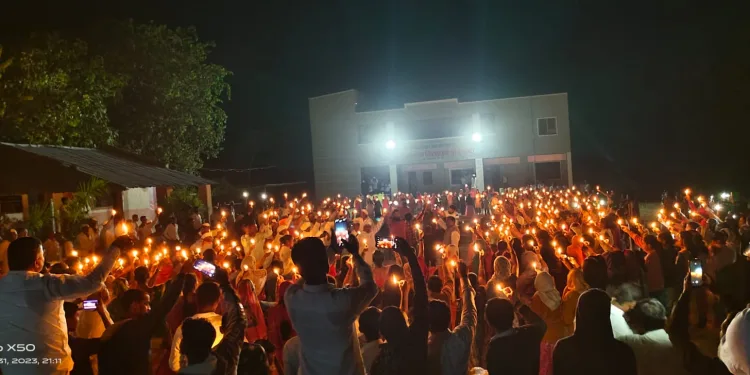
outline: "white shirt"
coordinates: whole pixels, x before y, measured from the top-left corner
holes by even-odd
[[[175,372],[179,372],[181,368],[187,366],[187,358],[180,353],[180,345],[182,338],[182,323],[175,332],[175,334],[172,343],[169,360],[169,367]],[[212,348],[217,346],[221,342],[223,335],[220,330],[221,324],[222,316],[213,312],[206,313],[201,313],[193,315],[192,318],[199,318],[206,319],[213,326],[216,331],[216,337],[212,346]]]
[[[200,215],[201,214],[194,213],[190,215],[193,227],[194,230],[198,230],[201,228],[202,224],[202,219]]]
[[[298,375],[299,370],[300,356],[300,342],[298,336],[294,336],[287,341],[284,345],[283,349],[283,353],[284,375]]]
[[[369,233],[361,232],[358,237],[360,252],[361,254],[366,247],[368,251],[363,253],[363,257],[368,264],[372,267],[373,265],[373,255],[377,247],[375,235],[381,228],[385,220],[381,220],[372,227]]]
[[[359,286],[351,288],[337,288],[329,284],[316,285],[296,284],[290,287],[284,297],[289,315],[300,341],[300,375],[364,375],[365,371],[354,324],[360,313],[366,308],[379,290],[374,282],[371,268],[364,261],[358,261],[355,268],[361,281]]]
[[[119,249],[111,248],[105,255],[100,263],[92,272],[85,276],[63,275],[44,275],[35,272],[19,271],[12,271],[0,280],[0,344],[4,350],[11,344],[36,345],[33,353],[4,351],[0,353],[0,368],[5,374],[22,375],[34,375],[59,372],[69,372],[74,368],[68,341],[68,332],[63,307],[63,301],[84,298],[103,287],[103,283],[119,254]],[[61,360],[59,364],[51,365],[9,365],[12,358],[29,358],[56,358]]]
[[[380,351],[380,345],[384,342],[380,340],[375,340],[370,342],[367,342],[361,345],[361,351],[366,372],[370,374],[372,366]]]
[[[624,317],[624,311],[614,305],[610,305],[610,319],[613,331],[615,338],[628,335],[634,335],[630,327],[627,323]]]
[[[668,335],[664,329],[654,330],[641,335],[635,334],[617,337],[618,340],[627,344],[633,351],[635,355],[638,371],[638,375],[686,375],[689,373],[685,368],[683,364],[683,359],[681,351],[673,347]]]
[[[171,223],[166,226],[166,227],[164,231],[163,236],[165,240],[174,241],[179,241],[178,230],[178,225],[176,224]]]
[[[282,246],[279,252],[279,256],[282,263],[283,267],[282,275],[287,275],[292,273],[294,267],[294,263],[293,263],[291,254],[292,252],[291,248],[286,246]]]

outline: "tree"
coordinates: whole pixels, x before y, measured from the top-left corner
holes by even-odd
[[[201,167],[205,159],[216,157],[221,148],[227,117],[220,105],[229,95],[230,87],[225,80],[231,73],[220,65],[207,63],[207,57],[214,44],[200,41],[194,28],[181,28],[171,29],[163,25],[147,24],[138,25],[130,21],[116,24],[110,33],[109,42],[103,45],[108,66],[114,72],[128,77],[127,85],[110,108],[112,125],[118,134],[118,145],[133,152],[161,161],[170,168],[194,172]]]
[[[113,144],[117,134],[109,125],[107,104],[123,86],[124,80],[122,76],[110,73],[105,69],[103,57],[89,54],[88,43],[78,39],[70,40],[62,39],[56,34],[45,34],[32,37],[15,64],[6,69],[1,96],[5,107],[4,116],[0,117],[0,137],[6,141],[88,147],[93,147]]]
[[[10,59],[0,60],[0,79],[2,79],[4,73],[12,63],[12,58]],[[0,119],[2,119],[4,115],[6,106],[5,101],[0,96]],[[2,59],[2,55],[3,49],[2,45],[0,45],[0,59]],[[0,87],[4,92],[5,88],[0,81]]]

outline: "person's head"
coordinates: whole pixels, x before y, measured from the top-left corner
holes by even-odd
[[[148,279],[150,277],[148,268],[145,266],[138,266],[134,271],[133,275],[134,279],[138,284],[139,287],[146,287]]]
[[[726,246],[727,241],[728,237],[726,233],[722,230],[723,231],[717,231],[714,235],[711,242],[712,247],[722,247]]]
[[[513,304],[509,300],[502,298],[491,298],[487,303],[485,309],[485,318],[488,324],[498,333],[505,331],[512,328],[515,315]]]
[[[28,229],[22,227],[18,227],[20,228],[17,228],[18,237],[21,238],[29,237],[29,234]]]
[[[10,242],[7,251],[8,266],[10,271],[26,271],[39,272],[43,269],[45,261],[42,243],[39,239],[32,237],[21,237]]]
[[[632,330],[637,333],[641,334],[665,328],[667,316],[666,315],[666,309],[657,299],[651,298],[639,300],[632,309],[631,309],[625,314],[625,318]]]
[[[213,249],[206,249],[203,253],[203,260],[205,260],[205,261],[213,264],[215,263],[216,253]]]
[[[67,325],[68,332],[76,332],[77,326],[79,319],[79,309],[77,304],[70,302],[63,302],[63,308]]]
[[[494,260],[493,265],[494,271],[493,278],[498,280],[502,282],[508,279],[511,275],[511,265],[509,260],[503,256],[499,256]]]
[[[269,366],[272,366],[274,355],[276,348],[269,340],[265,339],[259,339],[255,341],[255,345],[260,345],[264,350],[266,354],[267,360]]]
[[[80,228],[80,233],[87,235],[89,231],[89,227],[90,228],[88,224],[82,224]]]
[[[384,257],[384,256],[383,252],[379,250],[375,250],[373,254],[373,262],[375,266],[379,268],[383,267]]]
[[[454,227],[456,224],[456,218],[452,216],[448,216],[446,219],[446,225],[450,227]]]
[[[137,223],[139,219],[139,216],[137,214],[133,214],[131,217],[132,222]]]
[[[610,318],[610,299],[606,292],[600,289],[590,289],[582,293],[578,301],[576,312],[574,337],[579,338],[581,343],[592,346],[602,341],[614,339]]]
[[[303,239],[296,243],[292,249],[292,259],[299,269],[300,273],[306,284],[317,285],[326,283],[326,275],[328,271],[328,263],[326,249],[322,241],[318,238],[313,237],[309,237]]]
[[[645,248],[644,250],[649,253],[653,252],[657,252],[661,251],[662,247],[661,244],[657,238],[657,237],[651,234],[647,234],[643,239],[645,243]]]
[[[150,312],[150,295],[141,289],[129,289],[123,293],[121,297],[122,301],[122,306],[126,312],[127,318],[136,318],[145,315]]]
[[[182,324],[182,340],[180,344],[180,353],[186,356],[189,365],[201,363],[207,359],[211,352],[212,347],[216,337],[216,333],[215,329],[211,323],[205,319],[201,318],[186,318]]]
[[[436,275],[433,275],[428,278],[427,283],[427,288],[429,292],[436,293],[440,293],[442,289],[443,285],[443,281],[440,277]]]
[[[367,210],[366,209],[362,209],[360,212],[360,217],[364,219],[367,219],[369,216],[369,214]]]
[[[146,224],[148,222],[148,218],[145,216],[141,216],[140,219],[140,221],[142,224]]]
[[[383,338],[394,345],[406,344],[405,339],[408,333],[408,327],[404,315],[398,307],[390,306],[382,310],[380,315],[379,328],[381,335],[382,333]]]
[[[453,211],[454,213],[457,209],[455,205],[450,205],[449,208],[449,212],[453,213]]]
[[[674,246],[675,245],[675,241],[671,234],[667,231],[665,231],[658,234],[658,239],[661,244],[663,248],[670,248]]]
[[[608,281],[607,264],[601,256],[592,256],[585,259],[582,268],[584,281],[592,288],[602,289],[602,290],[606,289]]]
[[[718,350],[718,356],[732,374],[750,374],[750,347],[748,344],[748,339],[750,335],[750,306],[735,314],[730,313],[722,324],[721,334],[721,338]]]
[[[282,246],[291,247],[293,238],[291,235],[285,235],[280,238],[280,243]]]
[[[380,339],[380,327],[379,329],[380,322],[381,312],[378,308],[374,307],[370,307],[361,313],[358,319],[359,327],[360,332],[364,335],[368,343],[369,342],[374,341]]]
[[[243,343],[241,347],[239,360],[237,368],[237,375],[268,375],[272,372],[269,366],[269,359],[262,345],[253,343]]]
[[[243,225],[242,229],[243,229],[244,234],[251,236],[254,236],[257,232],[258,229],[257,228],[256,224],[252,223],[248,223],[250,224]]]
[[[613,286],[608,289],[608,293],[612,299],[612,304],[624,311],[627,311],[633,308],[641,297],[641,291],[639,287],[630,283],[625,283],[618,286]]]
[[[75,274],[75,272],[69,268],[66,263],[61,262],[59,262],[54,264],[50,267],[49,272],[51,274],[56,274],[60,275],[69,274]]]
[[[210,281],[206,281],[199,286],[196,290],[196,300],[198,307],[198,311],[201,313],[216,311],[221,295],[221,291],[219,286],[217,283]]]
[[[429,312],[428,326],[429,324],[429,331],[433,333],[439,333],[448,330],[450,326],[451,315],[449,306],[444,301],[438,300],[433,300],[429,302],[428,310]]]

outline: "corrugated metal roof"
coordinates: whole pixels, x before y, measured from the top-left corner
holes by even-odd
[[[213,181],[186,173],[152,165],[140,160],[136,156],[124,153],[120,155],[115,153],[97,149],[39,145],[30,145],[5,143],[0,144],[18,149],[56,161],[65,167],[72,167],[81,172],[127,188],[162,186],[193,186],[213,184]]]

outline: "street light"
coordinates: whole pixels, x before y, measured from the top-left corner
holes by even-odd
[[[245,190],[242,194],[242,195],[246,200],[249,196],[249,193],[246,191]]]
[[[388,140],[385,145],[387,149],[394,149],[396,146],[396,144],[394,140]]]
[[[482,135],[480,133],[476,132],[477,133],[473,133],[471,139],[475,142],[481,142],[482,140]]]
[[[266,200],[268,198],[266,193],[265,192],[261,194],[261,198],[262,200]]]

